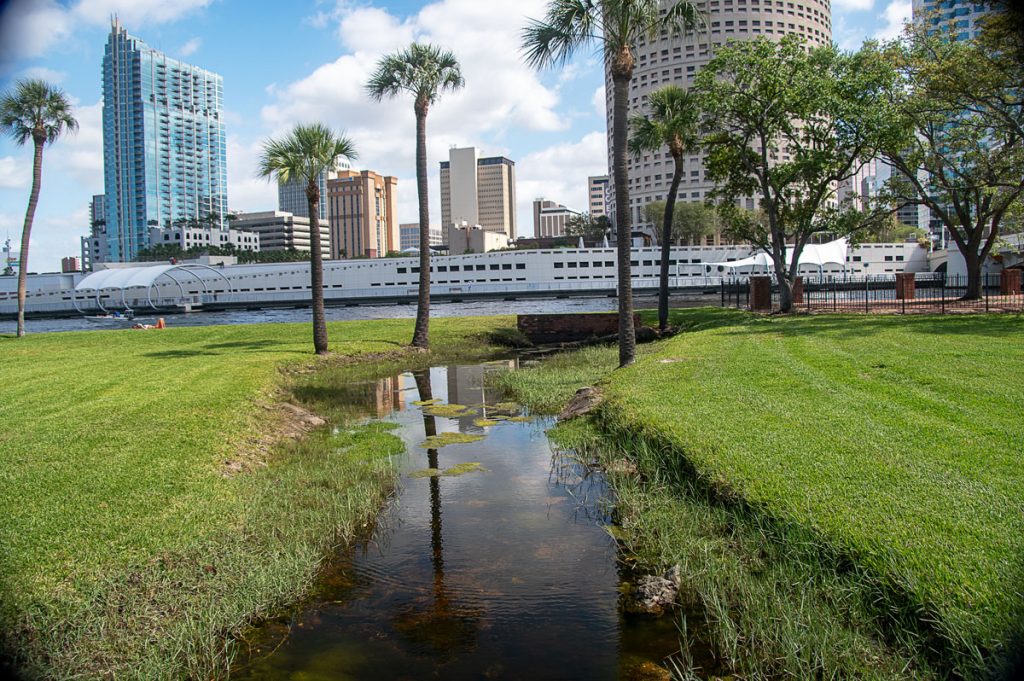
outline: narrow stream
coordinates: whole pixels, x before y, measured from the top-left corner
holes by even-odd
[[[641,671],[678,650],[678,634],[673,619],[624,618],[618,611],[619,576],[615,543],[603,527],[610,522],[609,494],[602,476],[576,464],[571,452],[558,451],[544,435],[552,420],[522,416],[516,404],[503,403],[484,378],[490,372],[515,369],[515,360],[439,368],[382,379],[372,391],[371,412],[400,426],[394,432],[406,442],[407,452],[398,463],[402,475],[395,499],[379,516],[371,539],[332,558],[312,602],[290,616],[265,624],[250,643],[249,658],[238,661],[233,677],[251,679],[625,679],[660,678]],[[455,437],[473,441],[448,444]]]

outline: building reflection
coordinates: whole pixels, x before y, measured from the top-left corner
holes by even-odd
[[[475,419],[487,417],[489,409],[502,398],[498,389],[488,386],[489,377],[493,374],[517,368],[517,360],[511,359],[472,365],[457,365],[449,366],[447,372],[448,403],[458,404],[473,408],[473,413],[452,419],[457,422],[459,432],[480,433],[484,429],[474,424]]]

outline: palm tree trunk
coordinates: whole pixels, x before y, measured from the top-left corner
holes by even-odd
[[[319,355],[326,355],[329,350],[328,336],[325,317],[323,285],[323,269],[319,220],[319,198],[314,198],[310,196],[308,200],[311,233],[310,237],[311,255],[310,270],[313,324],[313,337],[315,353]],[[314,187],[317,178],[313,178],[310,186]],[[315,193],[319,193],[318,186]]]
[[[19,258],[19,270],[17,290],[18,304],[17,329],[17,338],[25,336],[25,310],[27,291],[27,284],[28,262],[31,230],[38,201],[41,183],[41,169],[44,139],[34,138],[33,180],[23,230]]]
[[[635,360],[636,345],[633,312],[631,273],[631,231],[628,182],[628,91],[630,78],[613,72],[613,171],[615,183],[618,274],[619,334],[619,367],[630,366]]]
[[[665,332],[668,326],[669,294],[669,264],[674,208],[683,170],[682,158],[674,155],[674,174],[667,198],[663,221],[660,274],[659,301],[658,313],[659,317],[659,332]]]
[[[415,348],[429,349],[430,281],[429,199],[427,173],[426,136],[426,109],[417,105],[416,112],[417,139],[416,144],[416,166],[419,207],[420,241],[420,266],[417,314],[412,344]]]

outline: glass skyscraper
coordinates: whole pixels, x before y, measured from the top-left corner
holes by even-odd
[[[140,249],[149,245],[149,227],[163,227],[184,221],[193,221],[226,229],[227,198],[226,189],[226,140],[222,113],[223,83],[220,75],[170,58],[127,33],[115,18],[103,60],[104,103],[103,108],[106,227],[109,261],[132,261]]]
[[[967,40],[976,36],[979,30],[978,19],[991,11],[990,7],[986,3],[975,0],[914,0],[912,7],[914,21],[934,28],[928,30],[943,30],[949,32],[954,40]]]

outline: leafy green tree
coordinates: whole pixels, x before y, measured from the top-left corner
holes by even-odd
[[[965,299],[980,298],[982,267],[997,241],[1002,227],[1024,195],[1024,98],[1021,94],[1024,67],[1002,43],[1007,29],[997,21],[984,25],[977,41],[953,41],[944,33],[909,27],[900,42],[889,46],[886,55],[900,76],[890,87],[890,96],[908,131],[883,149],[883,158],[897,170],[887,184],[885,194],[891,201],[925,206],[942,222],[965,260],[968,280]]]
[[[715,206],[706,204],[702,202],[683,202],[676,204],[672,217],[671,242],[677,245],[698,245],[705,237],[722,232],[722,221]],[[644,206],[644,215],[646,220],[654,225],[663,222],[666,210],[666,201],[655,201]]]
[[[694,97],[682,88],[675,85],[668,85],[649,93],[648,100],[649,115],[637,114],[630,119],[631,135],[629,142],[630,149],[637,158],[645,152],[655,152],[667,147],[673,159],[674,170],[662,217],[660,282],[659,291],[659,329],[663,332],[668,328],[668,285],[670,250],[673,228],[673,217],[678,190],[684,170],[683,154],[692,153],[698,148],[698,111]]]
[[[629,210],[628,167],[628,108],[629,88],[635,66],[635,49],[640,40],[657,38],[662,32],[675,35],[694,27],[701,19],[696,1],[685,0],[550,0],[544,21],[531,20],[522,36],[527,63],[538,68],[563,65],[581,50],[592,44],[600,44],[613,84],[612,146],[616,209],[614,220],[617,239],[619,323],[619,364],[624,367],[634,363],[636,350],[630,266],[632,233]]]
[[[598,240],[602,239],[610,232],[611,224],[607,216],[602,216],[594,217],[588,212],[585,212],[573,215],[566,221],[565,232],[567,236]]]
[[[32,185],[22,233],[17,291],[18,304],[17,325],[17,338],[25,335],[25,307],[31,230],[40,192],[43,151],[45,145],[53,143],[66,132],[75,132],[79,125],[73,115],[72,108],[64,92],[39,79],[18,80],[13,89],[0,96],[0,131],[9,136],[20,146],[32,139],[34,147]]]
[[[335,166],[339,158],[356,159],[356,152],[353,142],[343,135],[337,135],[328,127],[318,122],[307,125],[296,125],[294,129],[281,139],[270,139],[265,142],[259,161],[259,175],[268,178],[274,177],[281,185],[295,179],[305,183],[310,227],[311,267],[310,265],[314,347],[317,355],[328,354],[328,339],[324,307],[322,252],[321,247],[319,217],[319,203],[321,199],[318,179],[321,173]]]
[[[798,262],[806,245],[817,231],[852,235],[892,212],[887,206],[864,210],[836,203],[836,184],[851,177],[891,139],[903,134],[887,98],[896,75],[871,43],[854,54],[843,53],[831,46],[807,50],[801,39],[788,35],[778,43],[762,38],[724,46],[696,79],[696,91],[701,99],[708,177],[719,185],[714,193],[729,236],[752,243],[766,251],[772,259],[784,313],[793,310],[792,286],[798,273]],[[765,219],[753,219],[738,206],[748,196],[757,196]],[[786,260],[786,246],[791,247],[791,259]]]
[[[426,121],[429,109],[444,92],[453,92],[463,87],[465,83],[459,63],[453,53],[428,44],[424,45],[413,43],[403,51],[384,56],[379,62],[366,87],[369,97],[378,102],[408,93],[413,95],[416,121],[416,165],[420,234],[418,307],[412,345],[424,349],[429,348],[430,286],[429,192],[427,172]]]

